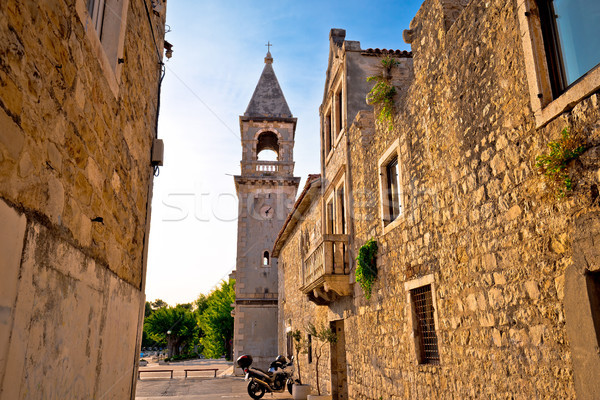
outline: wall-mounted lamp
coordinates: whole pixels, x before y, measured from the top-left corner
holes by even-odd
[[[173,49],[172,51],[173,46],[172,44],[165,40],[164,43],[164,47],[166,52],[165,55],[166,56],[168,60],[169,59],[171,58],[173,54]]]

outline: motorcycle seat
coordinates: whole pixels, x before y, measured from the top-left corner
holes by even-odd
[[[274,375],[272,373],[259,368],[253,368],[255,367],[251,368],[252,369],[253,369],[257,371],[259,371],[266,375],[270,376]]]

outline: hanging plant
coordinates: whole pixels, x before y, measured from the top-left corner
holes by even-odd
[[[355,273],[356,280],[360,285],[367,299],[370,299],[372,290],[372,286],[377,276],[377,254],[378,248],[377,243],[374,239],[370,239],[359,249],[359,253],[357,259],[357,265]]]
[[[389,130],[393,128],[393,119],[394,97],[397,92],[396,88],[391,83],[391,68],[399,64],[397,60],[391,57],[387,56],[381,59],[382,73],[378,75],[367,77],[367,82],[376,82],[372,89],[367,95],[367,103],[372,105],[379,104],[382,106],[378,116],[378,121],[387,125]]]
[[[544,175],[549,185],[555,192],[558,197],[563,197],[573,189],[572,181],[567,172],[567,166],[570,161],[579,157],[586,149],[582,138],[578,135],[571,135],[567,127],[564,127],[561,133],[561,137],[559,140],[547,143],[550,150],[549,154],[543,154],[536,157],[536,167],[539,173]]]

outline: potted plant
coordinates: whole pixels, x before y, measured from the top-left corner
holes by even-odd
[[[293,339],[296,356],[296,362],[298,374],[298,378],[293,385],[292,390],[292,395],[294,400],[306,400],[311,391],[310,385],[302,384],[301,375],[299,355],[301,353],[306,353],[307,344],[302,337],[302,334],[300,330],[296,329],[297,330],[290,332]]]
[[[307,400],[331,400],[331,395],[321,395],[319,380],[319,360],[323,354],[323,350],[326,345],[335,343],[337,341],[337,337],[334,331],[330,328],[323,325],[317,327],[310,322],[306,331],[319,342],[314,348],[315,366],[316,377],[317,395],[308,395]]]

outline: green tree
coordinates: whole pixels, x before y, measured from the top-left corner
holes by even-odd
[[[145,313],[144,318],[146,318],[150,316],[152,314],[153,310],[151,303],[148,301],[146,301],[145,304]]]
[[[146,320],[144,324],[144,330],[148,332],[149,337],[159,343],[166,343],[168,349],[169,357],[178,356],[185,347],[194,343],[198,336],[198,325],[193,313],[186,307],[176,306],[178,307],[164,307],[156,309]]]
[[[168,307],[168,304],[164,301],[161,299],[156,299],[155,301],[151,303],[152,309],[155,310],[162,308]]]
[[[214,358],[218,358],[225,353],[227,358],[231,360],[231,342],[233,338],[233,318],[231,314],[232,309],[231,305],[235,300],[235,280],[230,279],[228,282],[222,281],[220,287],[211,292],[206,298],[202,294],[196,302],[199,311],[203,307],[203,311],[199,313],[198,322],[204,334],[204,336],[199,340],[204,349],[204,353],[207,357]]]

